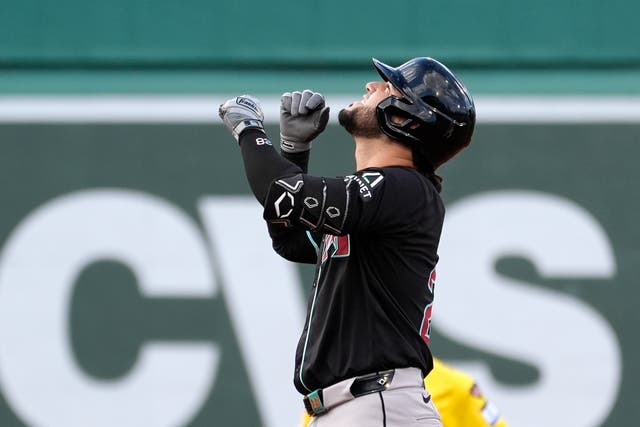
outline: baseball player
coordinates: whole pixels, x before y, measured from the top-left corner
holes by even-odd
[[[434,358],[434,368],[425,380],[426,389],[431,393],[432,399],[441,416],[443,427],[507,427],[506,421],[500,415],[496,407],[488,401],[474,380],[467,374],[444,363],[439,358]],[[308,427],[311,417],[305,412],[302,419],[301,427]]]
[[[355,141],[355,172],[339,178],[312,176],[306,172],[312,140],[325,129],[330,112],[322,95],[311,91],[284,93],[280,104],[280,156],[263,130],[263,113],[257,100],[247,95],[231,98],[220,106],[219,115],[239,145],[249,186],[262,207],[275,251],[290,261],[316,264],[316,272],[309,298],[307,316],[296,351],[294,385],[303,396],[304,407],[312,417],[311,427],[352,426],[441,426],[440,417],[422,380],[433,369],[433,359],[428,346],[438,247],[445,210],[440,195],[441,181],[434,171],[470,143],[475,121],[475,106],[466,88],[446,66],[431,58],[415,58],[395,68],[373,59],[373,65],[383,79],[366,83],[364,97],[341,110],[337,119]]]
[[[442,417],[443,427],[507,427],[506,421],[501,416],[497,408],[487,399],[474,379],[467,374],[444,363],[439,358],[434,358],[434,368],[425,380],[425,385],[430,392],[433,400]]]

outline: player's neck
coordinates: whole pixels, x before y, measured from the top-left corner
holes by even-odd
[[[398,166],[414,167],[411,149],[404,145],[394,142],[388,138],[365,138],[359,137],[355,139],[355,150],[356,170],[361,170],[366,168],[375,167]]]

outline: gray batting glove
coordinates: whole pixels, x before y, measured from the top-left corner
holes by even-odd
[[[259,100],[248,95],[242,95],[228,100],[219,107],[219,116],[230,131],[238,143],[240,135],[244,130],[252,128],[264,130],[263,122],[264,117]]]
[[[301,92],[297,91],[290,93],[284,93],[281,98],[280,115],[280,125],[281,151],[292,153],[310,150],[312,140],[318,136],[326,127],[329,117],[329,109],[322,94],[308,90]]]

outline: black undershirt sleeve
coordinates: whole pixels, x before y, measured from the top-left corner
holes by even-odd
[[[264,132],[258,129],[248,129],[240,135],[239,142],[244,163],[245,171],[251,190],[262,206],[263,206],[269,189],[273,181],[280,177],[298,174],[303,172],[301,168],[295,164],[281,156],[274,148]]]
[[[308,170],[308,165],[310,154],[310,150],[306,150],[308,151],[293,153],[289,153],[281,150],[281,156],[290,161],[302,169],[303,173],[307,174]]]

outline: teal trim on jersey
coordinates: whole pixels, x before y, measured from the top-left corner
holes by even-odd
[[[313,316],[318,290],[317,280],[320,276],[321,268],[320,266],[316,280],[314,294],[311,307],[309,312],[308,325],[305,339],[305,343],[303,349],[299,371],[298,373],[300,382],[307,391],[312,392],[313,390],[308,387],[304,382],[302,373],[303,373],[304,364],[306,355],[306,352],[310,334],[312,318]]]
[[[306,232],[307,237],[313,246],[317,255],[319,255],[320,251],[318,244],[315,241],[312,236],[310,231],[308,229]]]

